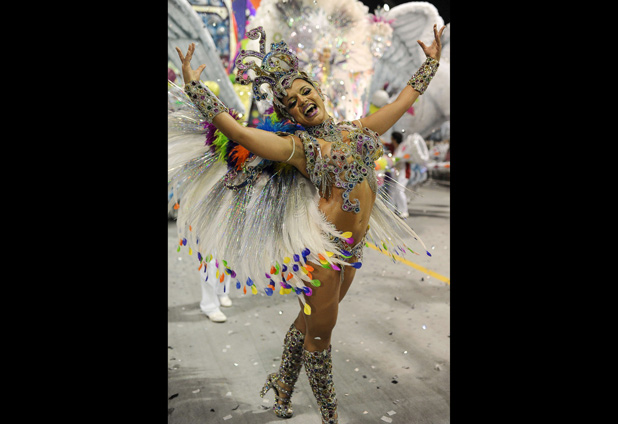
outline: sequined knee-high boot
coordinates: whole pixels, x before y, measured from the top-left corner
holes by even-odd
[[[311,352],[303,349],[303,363],[314,395],[320,409],[323,424],[338,424],[337,411],[337,402],[332,375],[332,369],[331,346],[329,347],[323,351]]]
[[[296,382],[302,366],[302,356],[304,336],[292,323],[284,339],[284,347],[280,367],[278,372],[269,375],[265,384],[260,393],[261,398],[272,388],[275,390],[275,403],[272,408],[276,415],[282,418],[290,418],[293,414],[291,403],[291,396]],[[282,386],[283,383],[287,388]]]

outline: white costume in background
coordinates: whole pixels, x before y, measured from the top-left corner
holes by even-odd
[[[395,150],[393,155],[393,159],[398,158],[394,165],[396,175],[394,176],[398,184],[394,184],[392,193],[393,203],[397,211],[402,218],[406,218],[409,216],[407,203],[408,201],[407,196],[405,191],[408,180],[406,177],[406,164],[410,160],[405,158],[406,153],[409,157],[410,146],[407,139],[399,144]]]
[[[409,216],[407,202],[406,187],[410,181],[406,176],[406,165],[410,163],[411,169],[411,174],[418,175],[417,171],[422,168],[427,162],[429,158],[429,154],[426,143],[421,135],[416,132],[407,136],[397,147],[393,155],[393,159],[397,159],[394,166],[397,174],[395,178],[399,184],[394,184],[392,196],[394,205],[402,218],[406,218]],[[427,178],[426,170],[423,177],[414,179],[413,185],[423,181]]]
[[[219,271],[219,279],[217,275],[216,261],[214,257],[208,264],[205,270],[203,268],[200,272],[202,294],[202,298],[200,304],[200,308],[213,322],[222,322],[226,320],[225,315],[219,310],[220,306],[231,306],[231,301],[228,296],[231,280],[230,275],[223,272],[223,266]],[[224,276],[223,282],[220,282],[221,272]]]

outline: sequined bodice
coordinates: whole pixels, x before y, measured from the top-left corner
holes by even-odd
[[[330,198],[331,187],[334,186],[343,190],[342,196],[343,200],[342,209],[349,212],[360,213],[360,203],[358,199],[350,199],[350,193],[356,185],[367,179],[369,185],[373,192],[377,192],[377,181],[375,173],[375,161],[383,155],[383,148],[379,135],[368,128],[361,129],[355,126],[352,122],[344,121],[337,124],[330,118],[319,126],[307,128],[307,131],[299,131],[295,134],[300,137],[303,143],[306,157],[306,168],[312,182],[321,192],[323,197]],[[323,155],[317,137],[331,143],[330,156]],[[342,137],[341,131],[348,131],[348,137]]]

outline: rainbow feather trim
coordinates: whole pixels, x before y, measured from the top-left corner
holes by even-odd
[[[206,136],[205,145],[210,147],[211,152],[217,155],[218,162],[226,162],[228,167],[233,169],[240,170],[245,162],[251,154],[247,149],[230,139],[217,129],[212,123],[204,122],[204,128],[206,131]],[[293,123],[289,120],[283,121],[274,113],[264,116],[256,128],[271,132],[277,133],[281,132],[293,134],[296,130],[302,130],[302,127]],[[239,113],[230,108],[229,113],[236,121],[242,122]],[[270,172],[282,170],[283,165],[277,163]]]

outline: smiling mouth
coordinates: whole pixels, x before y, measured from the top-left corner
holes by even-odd
[[[316,115],[318,111],[318,109],[316,105],[312,103],[310,104],[309,104],[304,107],[303,114],[307,117],[312,117]]]

